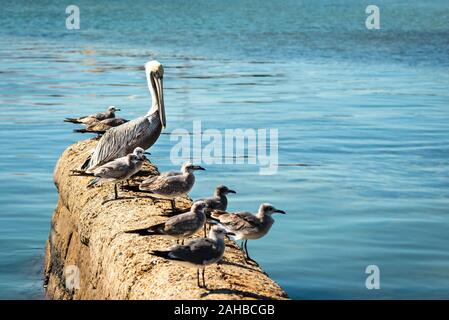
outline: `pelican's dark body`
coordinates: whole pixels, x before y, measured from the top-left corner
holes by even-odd
[[[158,139],[162,130],[162,126],[159,115],[159,111],[158,110],[147,116],[143,116],[108,130],[101,138],[90,158],[86,172],[91,172],[96,168],[108,162],[133,152],[136,147],[140,147],[145,150],[151,147]]]

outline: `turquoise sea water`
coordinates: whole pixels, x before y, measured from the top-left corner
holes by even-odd
[[[85,137],[71,132],[74,126],[62,122],[63,117],[93,113],[111,104],[121,107],[120,117],[133,118],[145,113],[151,103],[142,66],[149,59],[157,59],[165,65],[165,96],[168,133],[180,127],[191,131],[193,120],[202,120],[203,129],[257,128],[277,128],[279,132],[279,171],[275,176],[262,176],[255,165],[212,165],[200,173],[191,197],[206,197],[218,183],[223,183],[239,192],[230,199],[229,209],[256,211],[260,203],[268,201],[288,212],[286,216],[278,216],[270,234],[263,239],[248,243],[251,253],[269,274],[295,299],[404,298],[449,298],[449,81],[449,1],[376,1],[381,11],[381,30],[366,30],[365,23],[367,1],[173,1],[169,3],[137,1],[125,5],[117,1],[77,1],[81,14],[81,30],[65,30],[65,1],[18,1],[2,6],[0,13],[0,205],[0,298],[42,298],[42,262],[44,246],[57,196],[52,180],[52,170],[61,152],[70,144]],[[173,144],[167,135],[163,135],[151,150],[153,162],[163,170],[174,169],[168,157]],[[381,290],[366,290],[364,269],[372,263],[380,267]]]

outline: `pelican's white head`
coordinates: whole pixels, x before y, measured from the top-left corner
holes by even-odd
[[[165,108],[164,104],[163,89],[163,81],[164,69],[161,63],[155,60],[145,63],[145,69],[147,80],[148,85],[152,98],[152,105],[149,114],[153,114],[155,111],[159,111],[159,115],[162,126],[165,128],[166,124]]]
[[[159,76],[161,78],[163,77],[164,73],[164,69],[161,63],[156,60],[153,60],[146,63],[145,62],[145,67],[146,73],[153,72]]]

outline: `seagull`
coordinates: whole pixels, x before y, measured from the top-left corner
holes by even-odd
[[[129,121],[122,118],[108,118],[110,119],[106,119],[99,121],[95,121],[91,124],[87,125],[85,129],[77,129],[73,130],[74,132],[81,133],[92,133],[99,134],[99,135],[103,134],[108,130],[113,127],[116,127],[125,123]]]
[[[245,260],[252,260],[249,256],[247,245],[247,239],[259,239],[267,234],[274,222],[274,219],[270,216],[274,213],[278,213],[285,214],[285,211],[277,209],[272,205],[268,203],[264,203],[260,205],[259,212],[255,215],[248,212],[228,213],[228,212],[216,210],[211,213],[211,217],[216,220],[228,231],[236,234],[235,240],[243,240],[242,244],[242,248],[245,252]]]
[[[103,112],[86,116],[84,116],[76,118],[65,118],[63,122],[80,123],[87,125],[89,125],[94,122],[112,118],[115,118],[115,112],[121,110],[114,106],[110,106],[105,112]]]
[[[214,210],[218,210],[225,211],[227,208],[228,201],[226,196],[230,193],[236,194],[237,192],[228,188],[229,187],[222,185],[220,185],[216,187],[213,197],[204,199],[197,200],[194,202],[199,201],[203,201],[207,204],[207,208],[205,210],[206,215],[210,217],[210,213]],[[208,225],[204,224],[204,231],[205,237],[207,234],[207,226]]]
[[[139,186],[139,190],[148,193],[156,198],[164,199],[170,201],[172,211],[175,212],[176,208],[175,198],[185,196],[190,192],[195,182],[195,177],[193,173],[196,170],[205,170],[203,167],[187,162],[182,165],[180,173],[175,171],[163,173],[157,176],[152,176],[144,180]]]
[[[86,173],[90,173],[100,166],[108,162],[131,153],[136,147],[140,147],[145,150],[151,147],[159,137],[162,130],[166,125],[165,111],[163,93],[163,78],[164,70],[162,65],[157,61],[150,61],[145,64],[145,69],[148,85],[152,98],[152,104],[150,109],[146,115],[137,118],[117,127],[112,128],[105,133],[100,139],[94,151],[82,166]]]
[[[183,239],[193,235],[201,229],[205,223],[206,217],[204,210],[208,205],[203,201],[198,201],[192,205],[190,212],[185,213],[169,218],[166,222],[154,225],[146,228],[134,230],[126,231],[126,233],[131,233],[138,234],[142,236],[155,235],[160,235],[172,237],[179,239]]]
[[[151,252],[151,254],[180,264],[185,266],[197,268],[197,281],[198,287],[202,287],[206,288],[205,277],[204,275],[206,266],[216,263],[221,260],[224,254],[225,248],[224,235],[235,235],[232,233],[226,231],[222,226],[213,226],[209,233],[209,238],[194,239],[186,245],[180,245],[173,247],[166,251],[162,251],[156,250]],[[202,272],[202,277],[203,287],[200,283],[200,269]]]
[[[119,158],[107,163],[106,164],[95,169],[94,174],[95,178],[90,181],[87,186],[88,188],[93,186],[99,182],[105,181],[110,182],[115,182],[114,186],[114,190],[115,198],[113,199],[118,199],[117,184],[118,181],[126,180],[139,171],[142,167],[144,160],[146,160],[143,149],[139,147],[134,149],[133,153],[129,154],[126,156]]]

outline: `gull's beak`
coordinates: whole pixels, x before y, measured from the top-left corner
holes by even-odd
[[[200,166],[194,166],[194,170],[206,170],[206,169]]]
[[[227,232],[226,235],[229,236],[236,236],[236,234],[232,232]]]
[[[233,190],[228,190],[228,193],[231,193],[236,194],[237,192]]]
[[[156,90],[159,108],[159,114],[161,123],[164,129],[166,126],[166,120],[165,109],[163,91],[163,82],[162,78],[155,78]]]
[[[276,208],[273,212],[284,214],[286,214],[286,212],[282,210],[277,209]]]

